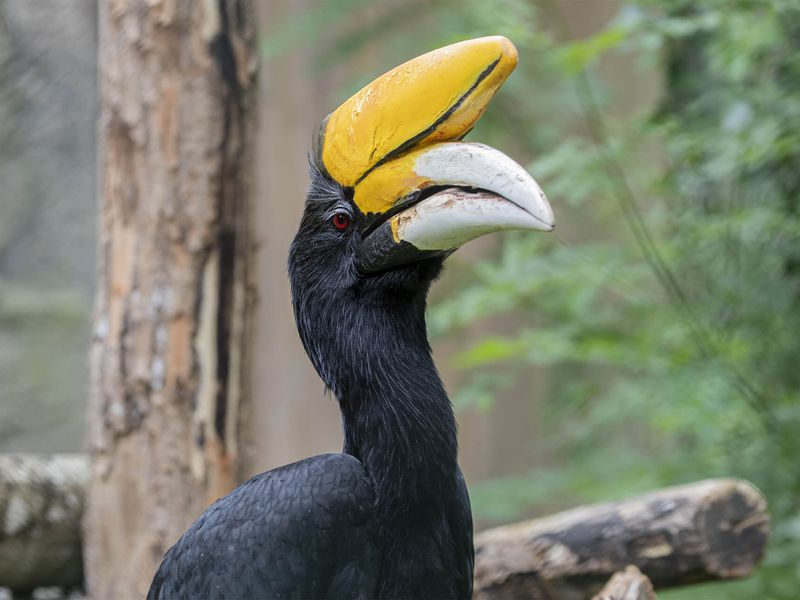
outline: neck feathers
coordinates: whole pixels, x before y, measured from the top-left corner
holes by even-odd
[[[420,509],[435,508],[443,499],[452,497],[457,466],[456,427],[452,409],[432,360],[426,343],[425,347],[405,348],[401,355],[379,357],[369,370],[374,377],[348,389],[340,398],[345,432],[345,451],[360,458],[375,485],[378,505],[386,516],[394,520],[406,518],[409,512],[420,516]]]
[[[345,439],[344,452],[359,458],[374,486],[376,516],[384,546],[377,598],[417,597],[458,597],[471,587],[471,529],[471,522],[462,518],[466,510],[457,463],[456,426],[452,408],[432,360],[424,319],[427,287],[407,293],[388,293],[359,294],[359,289],[304,286],[295,286],[293,296],[297,324],[304,346],[322,379],[340,402]]]
[[[451,405],[433,362],[424,320],[426,289],[410,297],[394,297],[384,302],[368,301],[355,295],[344,302],[327,302],[304,305],[301,298],[296,298],[296,315],[305,347],[322,378],[338,399],[342,411],[345,440],[344,451],[359,458],[375,485],[377,505],[385,524],[405,521],[410,514],[420,518],[429,510],[437,511],[453,496],[457,461],[456,425]],[[313,323],[325,323],[324,327],[307,327]]]

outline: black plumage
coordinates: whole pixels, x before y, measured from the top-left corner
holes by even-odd
[[[434,365],[427,339],[424,314],[429,287],[441,271],[443,258],[426,255],[420,261],[370,276],[359,274],[355,261],[357,248],[369,225],[344,189],[312,164],[312,182],[300,228],[290,250],[289,267],[295,316],[302,343],[321,377],[340,404],[344,434],[344,454],[317,456],[255,477],[210,507],[168,553],[156,575],[147,598],[374,598],[470,598],[473,564],[472,523],[466,486],[457,463],[456,424],[451,406]],[[342,230],[330,224],[334,214],[343,213],[352,224]]]
[[[380,552],[374,515],[372,485],[358,461],[344,454],[331,454],[314,457],[256,476],[210,507],[169,551],[154,581],[148,597],[159,598],[289,598],[367,597],[376,584]]]

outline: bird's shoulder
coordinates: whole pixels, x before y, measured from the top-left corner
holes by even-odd
[[[270,514],[279,515],[298,509],[327,509],[322,513],[314,513],[318,517],[351,515],[355,518],[371,516],[374,495],[371,483],[361,463],[352,456],[344,454],[324,454],[305,459],[255,476],[209,508],[209,516],[226,509],[226,504],[238,504],[237,508],[245,508],[249,505],[261,514],[266,509]]]
[[[343,524],[343,517],[349,524],[357,524],[372,517],[373,497],[372,485],[360,461],[347,454],[325,454],[306,459],[259,474],[242,484],[229,494],[213,503],[189,530],[187,534],[221,524],[227,527],[240,523],[247,523],[250,527],[260,525],[269,527],[273,535],[283,528],[313,523],[316,528]]]
[[[346,454],[327,454],[313,457],[257,475],[211,505],[167,553],[153,585],[178,583],[181,592],[176,595],[205,596],[213,589],[223,596],[260,594],[289,597],[309,596],[324,597],[339,585],[370,586],[379,556],[373,505],[374,495],[371,483],[359,461]],[[335,579],[343,568],[352,581],[340,582]]]

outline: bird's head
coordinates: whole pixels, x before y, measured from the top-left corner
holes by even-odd
[[[555,225],[552,210],[539,186],[525,170],[504,154],[485,145],[459,141],[469,132],[485,110],[491,98],[517,65],[516,47],[505,37],[496,36],[465,41],[424,54],[382,75],[351,97],[325,119],[317,132],[311,160],[311,185],[300,227],[290,251],[289,265],[296,315],[306,348],[312,342],[302,329],[309,318],[341,321],[347,317],[326,311],[342,310],[341,301],[375,307],[424,303],[427,290],[440,271],[444,258],[468,241],[494,231],[516,229],[551,231]]]

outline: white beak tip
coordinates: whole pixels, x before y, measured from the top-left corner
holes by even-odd
[[[554,231],[556,225],[552,224],[546,223],[537,219],[535,225],[529,229],[531,229],[548,233]]]
[[[541,204],[536,212],[528,211],[535,223],[534,229],[545,232],[552,232],[555,228],[555,219],[551,208],[546,198],[539,190],[540,194],[539,197]],[[538,184],[536,188],[538,191]]]

